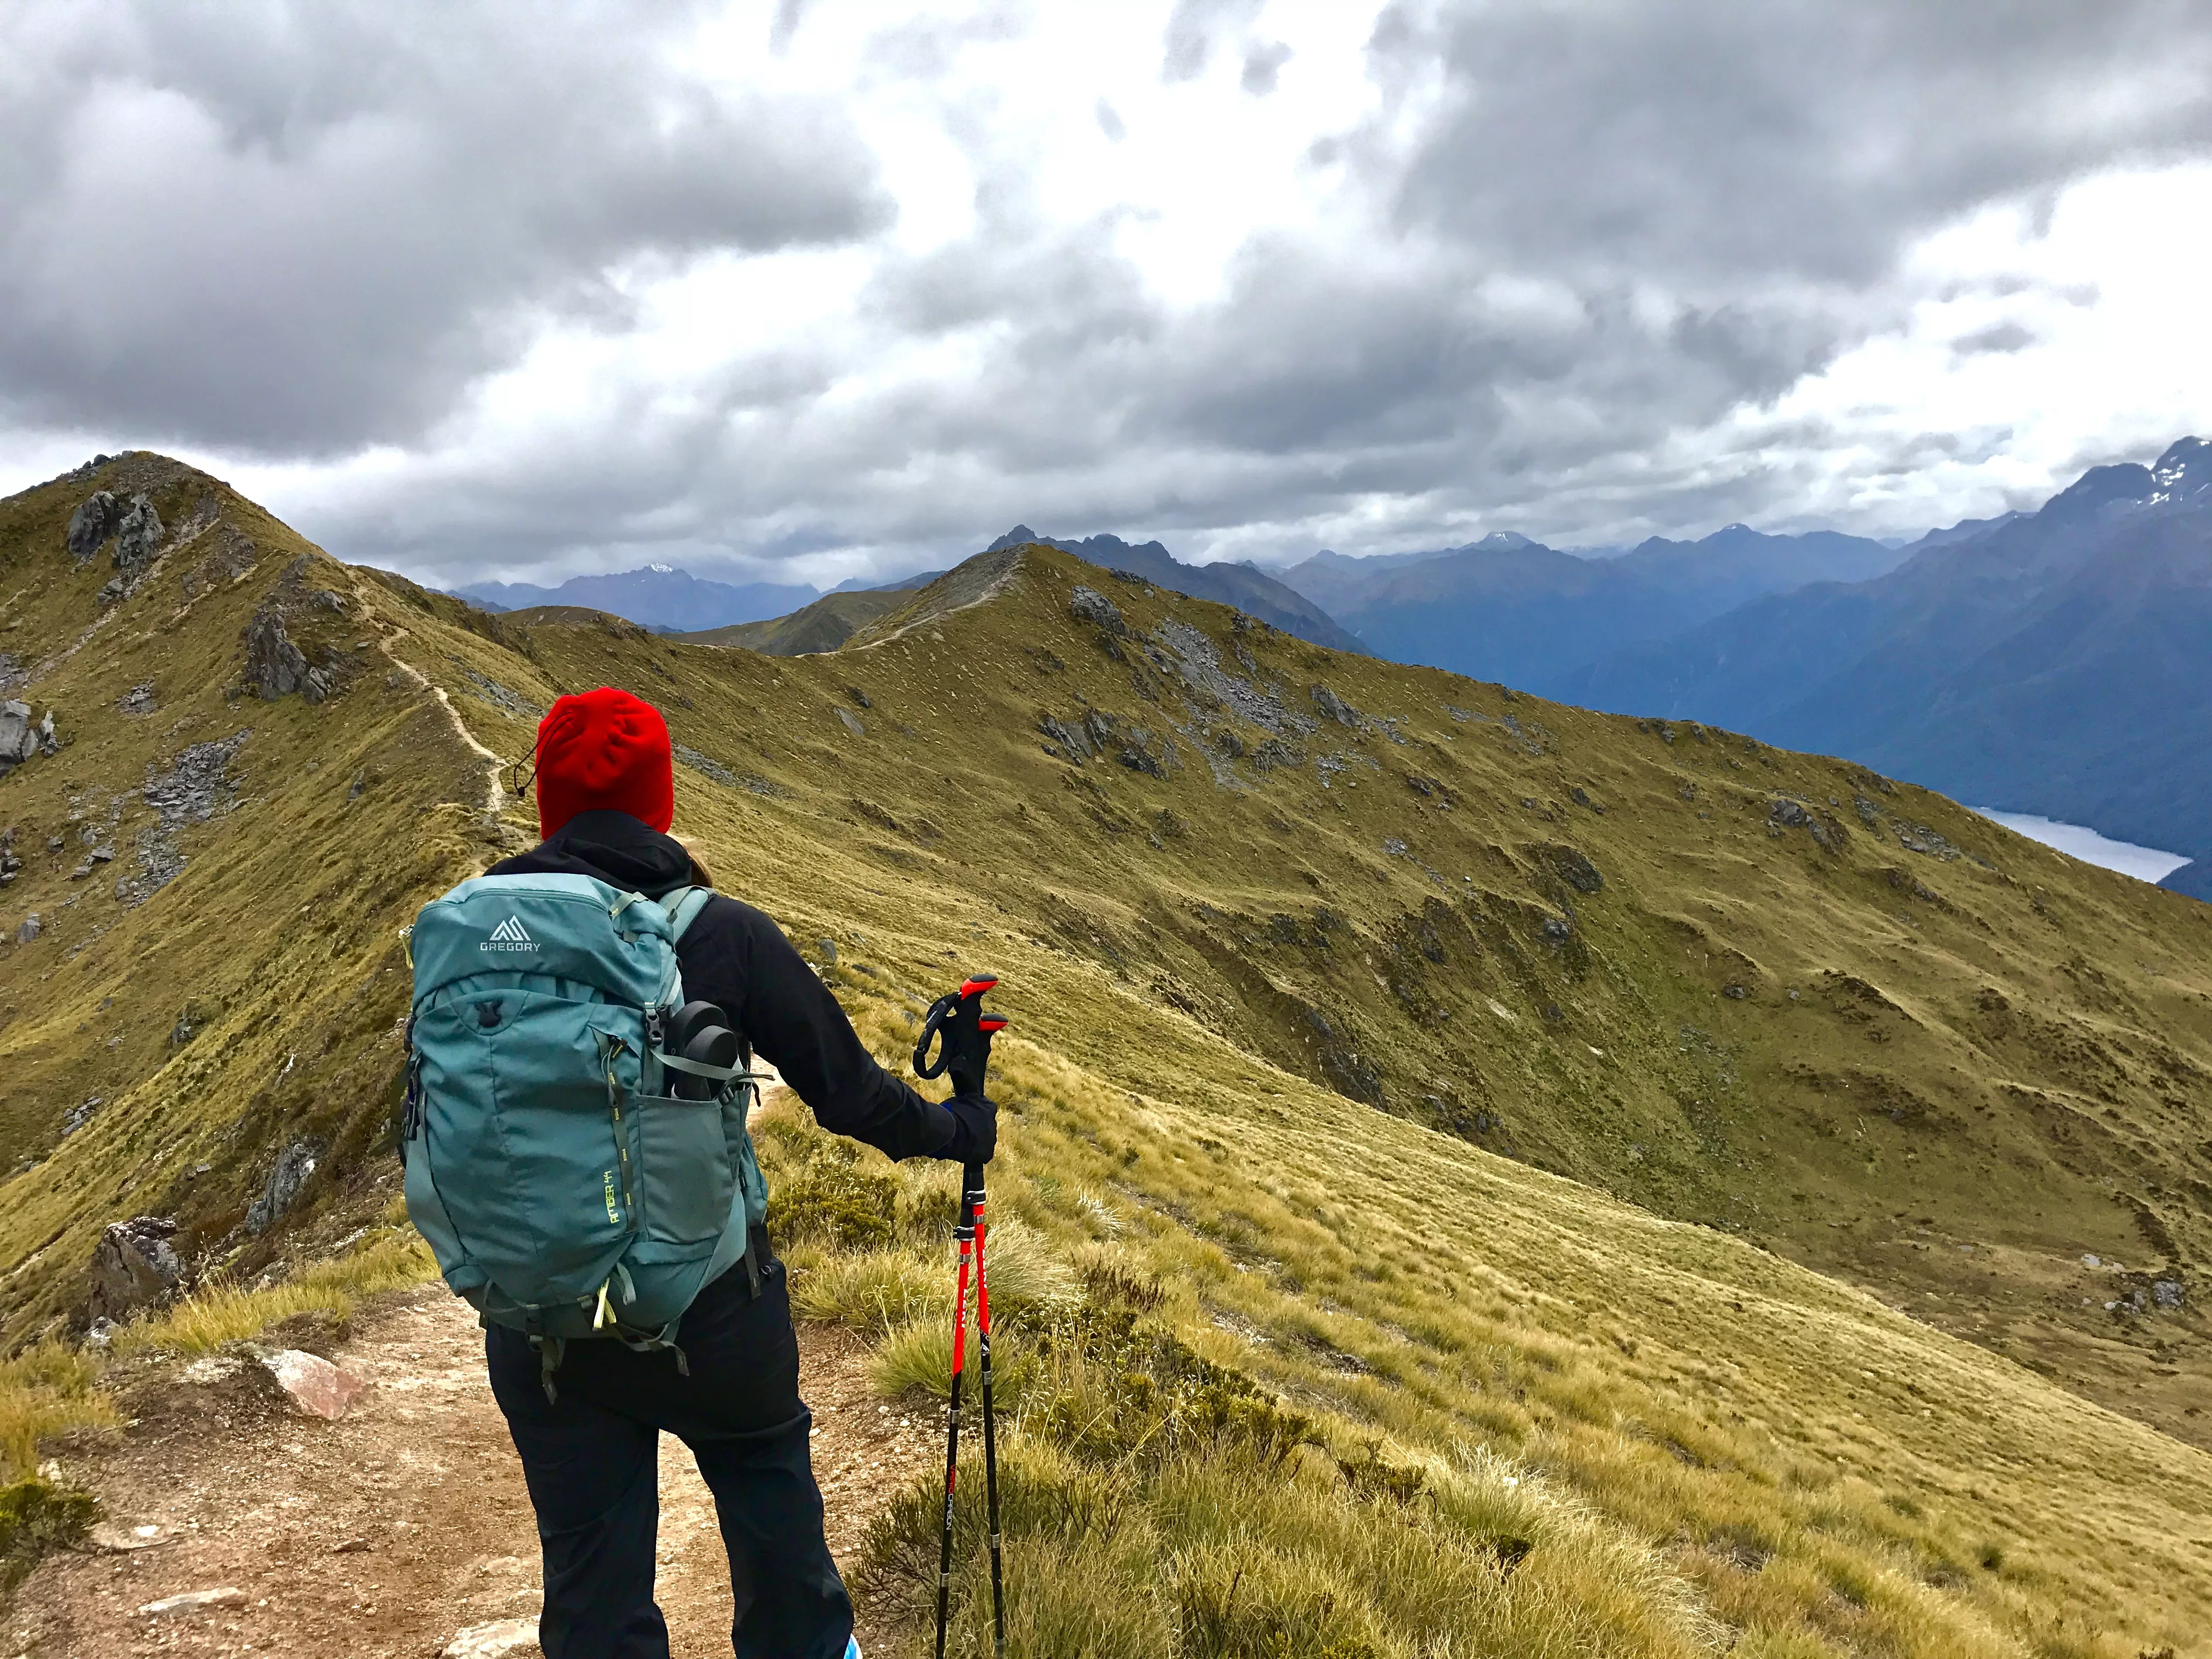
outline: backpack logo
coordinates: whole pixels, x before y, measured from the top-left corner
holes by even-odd
[[[539,947],[531,938],[517,916],[511,915],[495,927],[479,949],[485,951],[537,951]]]

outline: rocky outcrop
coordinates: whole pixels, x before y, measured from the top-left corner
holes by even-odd
[[[136,575],[150,562],[155,548],[163,534],[163,526],[156,512],[144,495],[135,496],[117,528],[113,564],[128,577]]]
[[[1112,635],[1126,635],[1127,629],[1121,611],[1106,596],[1086,586],[1078,585],[1073,590],[1069,606],[1070,612],[1077,620],[1091,623]]]
[[[108,1225],[94,1251],[90,1312],[94,1319],[119,1320],[139,1309],[159,1305],[174,1297],[185,1285],[186,1268],[172,1245],[179,1224],[170,1217],[141,1216]]]
[[[58,748],[52,709],[34,724],[30,704],[9,699],[0,704],[0,777],[40,754],[52,755]]]
[[[102,599],[119,597],[150,562],[165,527],[148,497],[142,493],[127,497],[108,490],[94,492],[73,512],[66,533],[66,546],[74,564],[79,568],[90,561],[112,537],[115,543],[113,562],[120,577],[102,589]]]
[[[288,637],[283,610],[266,605],[256,612],[244,634],[246,653],[245,683],[264,700],[271,702],[296,692],[305,695],[310,702],[320,702],[329,695],[330,680],[323,670],[310,666],[303,652]]]
[[[66,546],[74,564],[80,567],[89,561],[121,526],[130,506],[124,499],[105,489],[89,495],[72,514],[66,532]]]
[[[267,1230],[289,1209],[315,1169],[326,1147],[321,1140],[303,1139],[293,1142],[283,1150],[263,1191],[249,1208],[246,1220],[247,1232],[257,1235]]]

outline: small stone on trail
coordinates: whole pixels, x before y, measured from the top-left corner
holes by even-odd
[[[127,1528],[113,1522],[102,1522],[94,1526],[87,1534],[87,1541],[94,1551],[106,1553],[125,1553],[158,1547],[177,1541],[179,1533],[149,1523]]]
[[[359,1397],[367,1391],[368,1385],[319,1357],[298,1350],[285,1350],[265,1358],[263,1363],[283,1388],[306,1412],[333,1421],[344,1417]]]
[[[538,1650],[537,1619],[501,1620],[462,1629],[442,1650],[441,1659],[500,1659]]]
[[[212,1608],[244,1606],[247,1599],[244,1592],[232,1586],[173,1595],[145,1604],[138,1609],[141,1615],[160,1617]]]

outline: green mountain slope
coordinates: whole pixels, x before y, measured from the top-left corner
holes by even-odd
[[[836,650],[861,628],[906,602],[905,592],[872,590],[853,590],[827,594],[787,615],[767,620],[673,635],[687,643],[738,647],[769,655],[788,656]]]
[[[678,817],[726,885],[764,905],[819,962],[887,1059],[908,1042],[919,1000],[970,966],[1006,975],[1007,1150],[994,1192],[1107,1302],[1140,1309],[1140,1354],[1098,1324],[1030,1337],[1039,1408],[1021,1432],[1025,1620],[1097,1620],[1110,1602],[1193,1653],[1531,1651],[2129,1655],[2212,1629],[2212,1460],[2203,1452],[2203,1133],[2212,1046],[2212,910],[2051,854],[1926,793],[1707,729],[1601,716],[1305,643],[1230,612],[1027,546],[969,561],[826,654],[785,659],[685,644],[607,617],[525,628],[321,555],[216,483],[137,455],[0,502],[0,640],[15,689],[61,740],[0,780],[0,819],[22,865],[0,894],[0,1131],[18,1154],[0,1187],[0,1315],[10,1345],[81,1327],[99,1230],[138,1212],[176,1216],[179,1252],[209,1272],[258,1273],[291,1238],[340,1229],[384,1170],[406,984],[397,933],[423,899],[529,833],[495,763],[526,754],[537,714],[558,691],[620,683],[664,708],[680,749]],[[1079,1424],[1150,1421],[1115,1376],[1163,1376],[1257,1434],[1268,1419],[1196,1359],[1314,1416],[1325,1446],[1267,1461],[1243,1429],[1165,1462],[1083,1437]],[[69,520],[93,489],[144,492],[166,528],[135,570],[68,554]],[[316,1166],[287,1209],[266,1202],[282,1153],[307,1146]],[[1018,1651],[1079,1650],[1033,1622]]]

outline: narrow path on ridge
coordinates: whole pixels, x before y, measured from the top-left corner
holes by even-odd
[[[330,1423],[301,1413],[252,1361],[201,1361],[137,1406],[140,1418],[116,1447],[68,1462],[70,1474],[98,1492],[117,1529],[153,1526],[174,1540],[121,1553],[67,1553],[40,1563],[0,1614],[0,1657],[245,1654],[289,1659],[416,1659],[441,1653],[459,1632],[504,1620],[534,1620],[539,1608],[538,1550],[521,1471],[483,1375],[481,1334],[471,1310],[434,1282],[364,1313],[331,1357],[372,1387],[345,1419]],[[865,1345],[837,1328],[801,1325],[802,1389],[816,1416],[815,1461],[828,1508],[830,1544],[848,1566],[869,1523],[898,1488],[942,1455],[933,1415],[880,1404],[865,1384]],[[659,1591],[676,1656],[727,1655],[731,1597],[710,1497],[681,1443],[663,1437]],[[211,1589],[240,1591],[244,1604],[155,1617],[138,1609],[161,1599]],[[863,1625],[864,1649],[878,1635]]]

